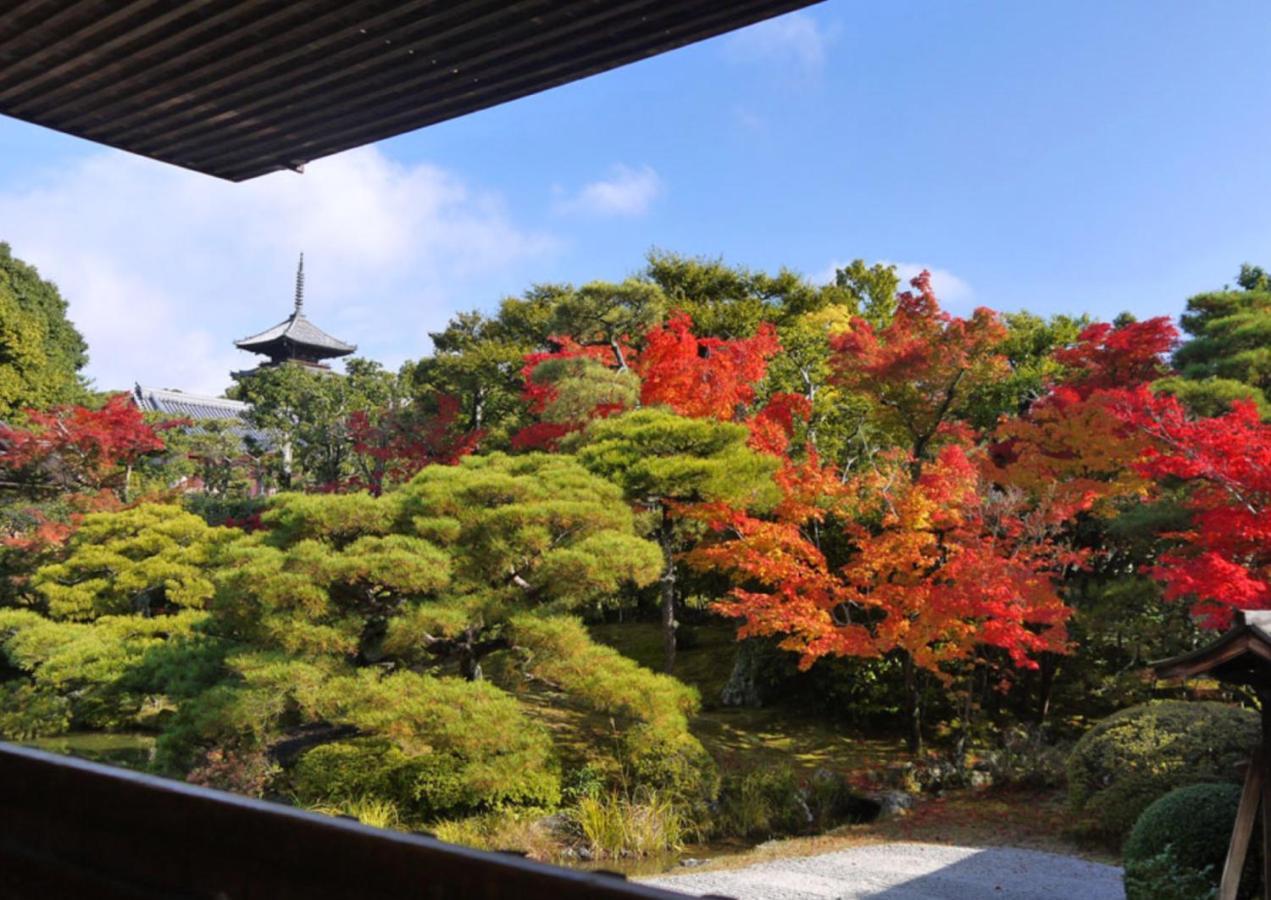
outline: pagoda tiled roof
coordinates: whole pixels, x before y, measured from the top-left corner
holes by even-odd
[[[311,322],[300,312],[296,312],[286,320],[258,334],[235,341],[235,346],[248,351],[265,353],[271,347],[285,341],[313,350],[317,355],[328,356],[343,356],[357,351],[356,345],[346,343],[327,334]]]

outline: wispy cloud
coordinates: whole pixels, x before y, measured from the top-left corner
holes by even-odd
[[[288,314],[297,253],[305,251],[308,282],[306,309],[318,324],[389,365],[426,352],[426,331],[438,329],[490,273],[554,252],[554,238],[518,227],[509,218],[497,196],[476,190],[453,174],[432,165],[399,165],[372,147],[314,162],[303,176],[283,172],[242,184],[231,184],[116,152],[97,153],[36,183],[0,193],[0,222],[15,226],[0,238],[59,285],[90,348],[89,374],[101,388],[127,388],[133,381],[213,393],[227,387],[229,370],[253,365],[253,358],[232,348],[232,340],[268,327]]]
[[[932,287],[937,297],[945,307],[968,303],[974,296],[974,292],[970,284],[949,270],[921,263],[880,260],[881,265],[894,267],[901,281],[901,290],[906,289],[910,281],[924,270],[928,271],[931,276]],[[813,275],[813,281],[818,284],[833,282],[837,270],[848,265],[845,261],[835,260],[824,269]]]
[[[796,65],[805,76],[817,73],[823,68],[827,58],[828,47],[834,38],[833,30],[825,27],[810,14],[801,11],[773,18],[736,32],[726,39],[723,50],[728,58],[738,62],[773,62]]]
[[[664,190],[663,181],[649,164],[634,168],[619,163],[613,167],[610,177],[588,183],[572,195],[562,189],[554,207],[558,213],[603,216],[635,217],[647,213],[653,202]]]

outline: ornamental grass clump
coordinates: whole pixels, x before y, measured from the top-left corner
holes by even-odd
[[[589,850],[597,857],[612,858],[631,856],[649,856],[681,849],[685,823],[673,798],[655,791],[641,791],[634,797],[615,794],[581,798],[570,815]]]

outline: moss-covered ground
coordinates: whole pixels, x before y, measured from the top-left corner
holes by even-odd
[[[1062,789],[949,790],[940,796],[924,799],[906,816],[864,824],[846,825],[821,835],[769,841],[754,847],[738,843],[685,848],[685,856],[710,856],[712,867],[741,866],[779,857],[811,855],[866,844],[903,840],[971,846],[1005,845],[1077,855],[1101,862],[1118,862],[1108,851],[1079,845],[1066,835],[1068,815]],[[911,758],[899,736],[862,733],[835,723],[776,708],[740,709],[722,707],[717,699],[731,671],[736,645],[731,625],[696,627],[689,645],[678,653],[675,675],[701,691],[703,706],[692,727],[723,768],[785,765],[805,774],[822,768],[845,773],[873,771]],[[659,669],[662,656],[661,634],[657,623],[627,623],[592,627],[592,636],[651,668]]]

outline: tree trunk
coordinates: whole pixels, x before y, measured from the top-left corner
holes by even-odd
[[[923,749],[922,726],[922,713],[920,673],[914,665],[911,655],[905,651],[903,658],[903,665],[906,705],[907,745],[910,752],[916,754],[921,753]]]
[[[1048,717],[1055,682],[1058,672],[1059,662],[1055,655],[1050,653],[1042,653],[1039,662],[1039,694],[1038,703],[1035,713],[1035,720],[1038,727],[1045,726]]]
[[[759,708],[763,706],[763,699],[757,683],[757,677],[761,662],[760,657],[762,649],[761,641],[753,638],[740,641],[737,645],[732,671],[727,682],[721,691],[720,701],[726,707]]]
[[[662,523],[659,530],[659,543],[663,556],[663,571],[660,581],[664,652],[664,671],[668,674],[673,674],[676,654],[676,631],[678,624],[675,618],[675,603],[676,573],[673,548],[673,525],[669,510],[665,506],[662,511]]]

